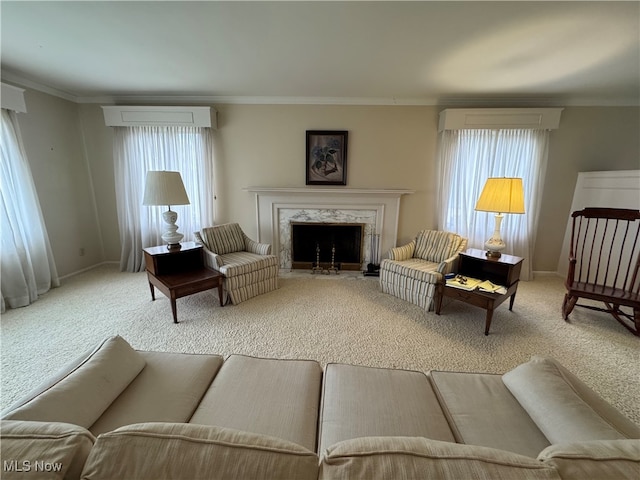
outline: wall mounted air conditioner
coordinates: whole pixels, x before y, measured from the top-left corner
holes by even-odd
[[[187,126],[217,128],[217,111],[211,107],[197,106],[102,106],[106,126]]]

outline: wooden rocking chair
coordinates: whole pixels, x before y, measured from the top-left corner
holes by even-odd
[[[640,256],[640,210],[608,208],[587,208],[571,213],[573,217],[568,276],[565,283],[567,290],[562,307],[563,318],[566,322],[575,305],[590,309],[609,313],[626,328],[636,335],[640,337],[640,280],[639,276]],[[606,308],[577,304],[579,297],[603,302]],[[625,307],[632,309],[633,314],[620,308]]]

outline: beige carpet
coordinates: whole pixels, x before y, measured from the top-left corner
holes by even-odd
[[[636,422],[640,424],[639,340],[608,315],[577,308],[570,323],[563,322],[560,311],[564,290],[560,277],[544,277],[520,284],[513,313],[503,303],[495,313],[490,335],[484,336],[484,311],[455,301],[446,302],[440,317],[381,292],[376,278],[358,275],[322,276],[299,272],[282,274],[278,290],[237,305],[219,306],[216,291],[204,292],[178,300],[179,325],[173,324],[169,301],[159,292],[155,302],[151,301],[145,274],[120,273],[115,265],[104,265],[88,272],[72,277],[28,307],[7,311],[1,318],[1,344],[2,376],[1,405],[5,407],[106,336],[120,334],[137,349],[222,354],[236,353],[267,357],[315,359],[322,363],[337,362],[428,371],[432,369],[502,373],[527,360],[534,354],[553,356]]]

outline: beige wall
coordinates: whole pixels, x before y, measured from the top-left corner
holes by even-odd
[[[218,107],[220,128],[217,133],[218,155],[218,217],[221,222],[239,221],[249,235],[256,235],[255,204],[253,194],[243,191],[247,186],[266,186],[273,187],[305,185],[305,130],[348,130],[347,186],[355,188],[401,188],[415,190],[414,194],[403,196],[399,224],[399,240],[409,240],[417,229],[435,227],[435,212],[428,205],[433,205],[435,181],[433,156],[435,150],[437,131],[437,110],[432,107],[344,106],[273,106],[223,105]]]
[[[436,227],[435,211],[437,119],[441,106],[332,106],[310,105],[217,105],[219,128],[215,133],[216,147],[216,206],[218,222],[238,221],[250,236],[256,236],[255,206],[252,194],[242,189],[249,186],[305,186],[305,130],[349,130],[347,185],[354,188],[398,188],[414,190],[415,194],[403,196],[399,226],[399,242],[408,241],[419,229]],[[71,272],[102,260],[118,261],[120,249],[116,210],[112,152],[112,130],[105,126],[100,105],[76,105],[41,94],[29,92],[27,98],[31,128],[24,130],[25,143],[32,144],[30,160],[35,171],[43,169],[37,176],[47,178],[48,161],[42,138],[54,138],[70,151],[68,163],[55,177],[56,190],[74,182],[75,194],[65,200],[75,223],[85,224],[92,232],[76,239],[73,230],[55,229],[51,234],[60,271]],[[571,107],[564,110],[559,131],[552,131],[540,222],[533,270],[555,272],[578,171],[590,170],[622,170],[639,168],[640,150],[638,138],[640,109],[636,107]],[[102,240],[104,256],[78,259],[74,253],[87,236]],[[58,222],[61,214],[58,210],[47,208],[47,227]],[[52,201],[51,195],[47,191],[39,193],[44,204]],[[92,187],[95,193],[95,209],[87,209],[85,204],[91,204]],[[37,189],[51,189],[42,181],[36,181]],[[86,158],[82,150],[83,139],[86,146]],[[56,114],[59,107],[65,115]]]
[[[104,248],[104,258],[109,261],[120,261],[120,236],[117,217],[114,172],[113,149],[113,129],[105,125],[102,109],[96,105],[79,105],[79,110],[87,152],[87,160],[93,182],[97,208],[97,214],[100,221],[100,232]]]
[[[103,261],[104,257],[91,182],[85,153],[80,119],[77,104],[32,90],[27,90],[25,97],[28,113],[18,115],[18,121],[29,161],[59,276],[64,276],[92,266]]]
[[[569,215],[578,173],[584,171],[629,170],[640,169],[640,107],[571,107],[563,111],[559,130],[553,131],[550,139],[549,156],[534,256],[534,271],[556,271],[561,248]]]

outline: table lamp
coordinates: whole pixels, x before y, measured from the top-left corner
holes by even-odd
[[[177,250],[181,248],[180,242],[184,235],[177,232],[178,227],[175,223],[178,217],[177,213],[171,210],[171,205],[186,205],[190,204],[180,173],[172,171],[148,171],[147,174],[144,194],[143,199],[143,205],[148,206],[152,206],[167,205],[169,209],[162,214],[164,222],[168,224],[166,232],[162,234],[162,238],[166,243],[169,250]]]
[[[523,183],[521,178],[488,178],[475,207],[475,211],[495,212],[495,228],[492,236],[486,241],[485,246],[487,250],[486,255],[491,258],[500,258],[501,252],[506,246],[500,235],[500,228],[505,213],[525,214]]]

